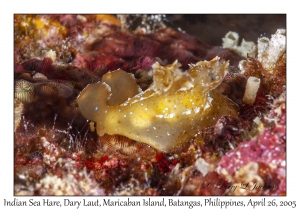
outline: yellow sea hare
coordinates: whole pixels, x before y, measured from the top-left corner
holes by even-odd
[[[110,78],[109,85],[104,81],[88,85],[80,94],[78,98],[79,107],[83,115],[88,119],[96,122],[96,129],[99,136],[103,136],[106,133],[111,135],[116,134],[126,136],[134,140],[148,144],[157,149],[165,151],[170,151],[176,146],[187,141],[203,128],[213,126],[220,117],[225,116],[236,116],[238,113],[238,106],[227,97],[214,90],[222,81],[225,71],[228,66],[228,62],[220,61],[219,56],[210,61],[201,61],[196,64],[190,66],[190,70],[186,72],[182,72],[180,68],[181,65],[176,61],[170,65],[162,66],[157,62],[152,66],[153,82],[151,86],[143,92],[140,91],[132,75],[121,70],[113,71],[103,78]],[[112,98],[119,98],[112,95],[112,93],[123,95],[123,100],[109,100]],[[119,92],[114,91],[117,87]]]

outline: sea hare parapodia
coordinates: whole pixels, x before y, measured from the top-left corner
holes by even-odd
[[[195,135],[199,129],[214,125],[219,118],[223,116],[236,116],[238,113],[238,106],[227,97],[214,90],[222,81],[225,71],[228,66],[228,62],[220,61],[219,56],[209,61],[201,61],[196,64],[190,66],[190,70],[186,72],[182,72],[179,68],[181,65],[176,61],[168,66],[162,66],[157,62],[153,64],[153,82],[151,86],[143,92],[138,91],[138,86],[134,81],[132,75],[121,70],[117,70],[108,74],[109,85],[104,81],[94,84],[90,84],[82,91],[78,97],[79,108],[84,116],[88,119],[97,122],[97,135],[102,136],[106,133],[123,135],[135,140],[152,146],[157,149],[165,151],[170,151],[177,145],[186,141]],[[107,102],[112,96],[113,90],[112,82],[116,86],[120,85],[118,94],[126,95],[127,100],[115,102],[110,100],[109,106]],[[122,79],[123,83],[119,83]]]

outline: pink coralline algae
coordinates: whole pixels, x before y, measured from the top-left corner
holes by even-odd
[[[268,39],[258,43],[257,57],[242,57],[232,49],[209,45],[189,34],[166,26],[164,22],[143,24],[136,31],[130,31],[126,16],[102,15],[14,15],[14,191],[14,195],[140,195],[144,196],[157,195],[286,195],[286,60],[284,40],[286,30],[278,30],[269,42],[270,47],[262,46]],[[146,110],[161,112],[166,115],[152,115],[158,119],[157,127],[144,111],[139,113],[140,120],[136,118],[129,122],[137,126],[143,126],[142,122],[150,123],[153,133],[160,128],[162,134],[153,137],[157,143],[138,142],[140,133],[130,130],[134,134],[129,138],[118,133],[99,135],[104,129],[97,130],[102,121],[88,120],[83,114],[81,102],[85,88],[94,84],[102,84],[101,91],[116,91],[126,94],[125,102],[116,100],[112,94],[103,107],[120,106],[116,113],[121,112],[124,106],[133,104],[157,94],[161,103]],[[203,109],[213,110],[201,118],[206,126],[198,126],[194,122],[176,121],[170,110],[178,108],[179,104],[173,103],[180,92],[190,90],[198,84],[201,88],[182,100],[186,108],[182,114],[189,115],[192,111],[196,113]],[[175,120],[178,128],[193,124],[193,129],[183,131],[179,136],[175,146],[170,145],[166,150],[160,149],[159,144],[164,141],[163,135],[172,138],[168,129],[162,132],[165,125],[159,124],[164,116],[168,116],[170,126],[174,128]],[[249,85],[249,77],[261,81],[252,104],[244,102],[244,95]],[[271,51],[272,39],[281,39],[281,51],[268,60]],[[124,91],[112,86],[111,80],[115,78],[120,75],[123,86]],[[116,130],[120,128],[121,121],[106,117]],[[134,94],[125,92],[132,90],[132,84],[122,82],[123,74],[135,85]],[[225,104],[229,104],[224,116],[219,110],[225,109]],[[109,109],[100,111],[114,117]],[[173,101],[168,98],[167,90],[173,94]],[[130,111],[124,118],[136,114]],[[100,107],[96,106],[92,111],[97,112]],[[189,131],[188,138],[183,139]],[[205,93],[205,97],[198,97]]]
[[[269,114],[270,115],[265,116],[265,123],[261,124],[262,130],[255,139],[241,143],[234,149],[225,154],[221,159],[218,167],[218,171],[236,179],[236,174],[248,164],[254,162],[259,164],[259,169],[263,170],[267,167],[269,171],[269,178],[271,175],[272,179],[268,182],[275,184],[280,180],[272,194],[277,195],[283,195],[287,192],[285,191],[286,177],[286,121],[285,98],[284,94],[272,104],[272,109]],[[265,190],[260,192],[264,194]],[[226,172],[223,172],[225,168]],[[251,194],[250,190],[249,194]]]

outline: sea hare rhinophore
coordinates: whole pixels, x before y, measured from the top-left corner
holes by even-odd
[[[236,116],[238,113],[238,106],[227,97],[214,90],[222,81],[224,73],[228,66],[228,62],[220,61],[219,56],[209,61],[201,61],[196,64],[190,66],[190,71],[183,72],[179,69],[181,65],[176,61],[168,66],[162,66],[157,62],[153,64],[153,84],[146,90],[137,94],[138,89],[138,85],[132,82],[132,75],[119,70],[109,73],[110,80],[109,85],[104,81],[93,84],[89,84],[80,94],[78,98],[79,107],[83,115],[88,119],[97,122],[97,134],[102,136],[106,133],[126,136],[134,140],[148,144],[159,150],[170,151],[177,145],[186,141],[194,136],[199,129],[213,126],[220,117],[225,116]],[[123,102],[115,102],[110,100],[113,96],[114,88],[119,88],[118,94],[124,94],[128,99]],[[124,81],[129,80],[131,83],[120,83],[120,78]],[[116,87],[123,84],[122,88]],[[112,85],[114,82],[115,77],[115,85]]]

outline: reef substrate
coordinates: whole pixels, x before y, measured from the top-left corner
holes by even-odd
[[[166,26],[163,15],[139,15],[143,23],[132,30],[128,16],[98,15],[14,15],[14,195],[286,195],[286,31],[279,28],[271,38],[261,37],[256,43],[243,41],[239,46],[237,33],[229,32],[223,39],[223,46],[211,46],[188,34]],[[138,103],[139,107],[147,105],[146,110],[134,108]],[[142,136],[142,132],[150,132],[148,136]],[[120,120],[118,112],[122,114]],[[151,132],[146,130],[151,127]]]

